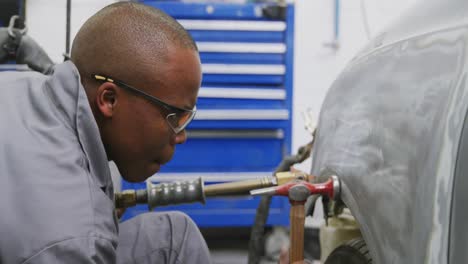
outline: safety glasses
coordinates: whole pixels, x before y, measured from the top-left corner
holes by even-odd
[[[176,134],[180,133],[193,119],[195,115],[196,111],[196,106],[191,110],[181,108],[173,106],[164,102],[157,98],[127,84],[121,81],[103,75],[93,74],[92,77],[96,80],[106,82],[114,83],[119,86],[137,94],[154,103],[166,109],[169,114],[166,116],[166,120],[170,126]]]

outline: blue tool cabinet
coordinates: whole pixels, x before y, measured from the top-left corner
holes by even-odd
[[[290,154],[291,140],[293,43],[294,9],[293,5],[282,7],[271,4],[188,3],[167,1],[143,1],[145,4],[159,8],[177,19],[190,33],[197,43],[202,61],[203,81],[197,105],[198,111],[194,120],[187,129],[188,137],[186,144],[177,146],[173,160],[161,169],[159,173],[148,180],[155,182],[182,180],[202,176],[206,184],[237,180],[249,179],[271,175],[284,156]],[[198,204],[182,205],[155,208],[157,211],[172,210],[180,210],[190,215],[199,226],[209,227],[218,226],[252,226],[258,204],[259,198],[233,196],[220,198],[208,198],[205,205]],[[280,197],[273,197],[268,225],[288,225],[289,206],[287,199]],[[123,220],[147,211],[147,206],[141,205],[127,210]],[[122,182],[122,189],[146,188],[144,183],[137,184]]]

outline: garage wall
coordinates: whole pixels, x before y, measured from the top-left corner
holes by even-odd
[[[65,51],[66,19],[66,0],[28,0],[26,7],[26,21],[29,28],[28,34],[34,38],[46,51],[55,62],[60,62],[64,60],[62,55]],[[71,33],[71,42],[78,30],[85,21],[89,17],[103,7],[117,1],[111,0],[72,0]]]

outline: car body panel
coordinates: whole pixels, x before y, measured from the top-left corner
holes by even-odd
[[[312,173],[324,177],[332,172],[337,174],[342,182],[342,198],[358,221],[375,263],[447,263],[449,258],[452,189],[461,135],[468,106],[468,90],[466,86],[467,67],[466,60],[468,37],[468,12],[458,25],[449,17],[446,22],[442,17],[434,18],[438,26],[427,16],[428,26],[423,25],[419,16],[415,19],[420,27],[401,28],[411,22],[411,16],[407,16],[384,33],[386,39],[381,37],[377,46],[375,40],[354,59],[336,80],[328,92],[321,110],[312,164]],[[446,15],[452,10],[468,11],[468,2],[456,1],[443,1],[458,4],[458,9],[448,8],[442,13]],[[426,11],[422,16],[435,12],[437,8],[430,6]]]
[[[460,142],[460,146],[458,154],[453,187],[452,201],[449,246],[449,263],[466,263],[468,259],[468,252],[467,248],[468,242],[468,232],[467,227],[468,211],[466,207],[468,203],[468,192],[466,191],[468,184],[468,177],[466,177],[468,170],[468,145],[468,115],[466,115],[464,125]]]

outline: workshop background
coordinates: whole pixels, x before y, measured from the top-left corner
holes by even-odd
[[[380,0],[376,1],[364,0],[298,0],[286,2],[294,7],[294,43],[292,99],[292,111],[291,154],[296,153],[299,148],[311,140],[311,134],[304,129],[304,122],[301,112],[310,111],[313,118],[317,120],[321,105],[327,90],[348,61],[373,37],[388,24],[397,19],[399,15],[414,4],[416,0]],[[66,0],[28,0],[25,7],[26,11],[26,20],[29,35],[40,44],[55,62],[61,62],[65,51],[66,31]],[[249,230],[237,229],[230,234],[227,230],[222,230],[223,236],[219,236],[219,229],[208,228],[203,230],[207,238],[215,263],[247,263],[246,249]],[[73,39],[77,31],[87,18],[106,5],[117,1],[107,0],[71,0],[71,39]],[[319,207],[313,219],[307,219],[306,226],[312,229],[318,228],[323,222]],[[257,2],[261,1],[244,1],[240,0],[226,1],[192,1],[184,2],[199,3],[235,3],[239,4]],[[308,172],[310,168],[310,158],[295,168]]]

